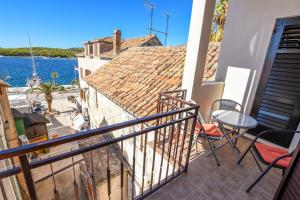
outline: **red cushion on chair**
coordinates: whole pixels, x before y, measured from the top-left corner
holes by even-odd
[[[199,133],[201,128],[202,128],[204,129],[205,133],[207,136],[218,137],[222,137],[223,135],[223,134],[215,124],[203,124],[203,127],[202,126],[200,123],[197,123],[195,129],[196,132]]]
[[[288,151],[281,148],[275,147],[270,145],[259,143],[255,143],[255,148],[258,150],[265,162],[270,163],[275,159],[278,158],[278,157],[289,153]],[[276,165],[287,168],[291,160],[291,157],[287,157],[282,159],[278,161],[277,161]]]

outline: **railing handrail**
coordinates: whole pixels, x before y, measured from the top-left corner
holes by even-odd
[[[121,129],[135,125],[147,122],[161,118],[192,110],[195,110],[198,106],[192,103],[187,102],[182,100],[182,103],[187,103],[191,107],[177,109],[172,111],[161,113],[156,114],[123,122],[91,130],[79,132],[79,133],[64,136],[50,140],[37,143],[30,144],[14,148],[4,150],[0,151],[0,160],[22,155],[42,149],[51,147],[84,139],[102,134],[108,133],[116,130]]]

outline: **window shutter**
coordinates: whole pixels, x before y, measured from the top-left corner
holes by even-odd
[[[253,108],[253,112],[257,118],[259,130],[288,129],[295,130],[298,126],[300,115],[299,108],[300,86],[300,17],[287,19],[281,19],[277,20],[275,28],[270,45],[262,74],[260,83]],[[288,146],[293,136],[294,135],[287,135],[283,138],[277,138],[275,142],[283,146]]]

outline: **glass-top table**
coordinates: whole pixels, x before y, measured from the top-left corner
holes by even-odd
[[[246,114],[240,113],[240,112],[224,110],[217,110],[212,113],[212,115],[213,119],[217,122],[219,127],[227,141],[221,145],[217,146],[215,149],[215,151],[219,149],[227,144],[230,144],[232,148],[238,152],[240,152],[236,146],[236,145],[235,141],[240,137],[241,137],[246,133],[248,129],[255,128],[257,125],[257,121],[252,117]],[[234,133],[236,133],[234,137],[230,137],[229,134],[232,133],[232,130],[228,130],[228,129],[224,127],[230,127],[234,130],[239,130]],[[244,131],[240,133],[239,129],[243,129]]]
[[[216,110],[218,111],[214,111],[212,115],[216,121],[218,123],[224,125],[230,126],[236,128],[244,129],[248,129],[255,128],[257,125],[257,121],[252,117],[248,115],[234,111],[220,110]]]

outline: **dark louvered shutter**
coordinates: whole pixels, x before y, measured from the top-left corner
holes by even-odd
[[[252,110],[252,114],[256,116],[258,123],[258,127],[250,132],[255,133],[265,130],[284,129],[296,130],[300,117],[299,101],[300,93],[300,17],[294,17],[296,18],[278,19],[276,23],[266,59],[260,82]],[[293,136],[294,135],[287,135],[277,138],[265,138],[280,145],[288,147]]]

